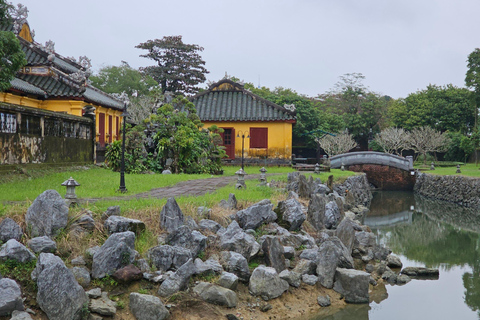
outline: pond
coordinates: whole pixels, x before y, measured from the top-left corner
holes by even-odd
[[[401,259],[404,266],[421,266],[437,268],[441,271],[439,280],[414,280],[402,286],[377,286],[371,296],[372,302],[368,305],[349,305],[337,311],[317,315],[312,319],[345,320],[374,320],[387,319],[391,320],[410,319],[480,319],[480,210],[474,210],[443,202],[429,200],[409,192],[376,192],[372,201],[371,210],[363,223],[368,225],[377,236],[377,241],[389,247]]]

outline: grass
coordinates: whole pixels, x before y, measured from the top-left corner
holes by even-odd
[[[429,174],[438,175],[456,175],[472,177],[480,177],[480,166],[477,166],[473,163],[467,163],[469,164],[461,165],[460,168],[461,172],[460,174],[456,173],[457,168],[455,167],[457,166],[449,167],[435,167],[435,170],[429,170],[430,166],[425,167],[421,166],[417,166],[414,168],[419,169],[423,169],[422,171]]]

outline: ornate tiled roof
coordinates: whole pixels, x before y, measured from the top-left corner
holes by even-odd
[[[296,121],[295,112],[289,110],[250,92],[244,88],[244,86],[227,79],[224,79],[210,86],[209,89],[189,99],[195,104],[198,115],[202,121]]]
[[[12,88],[22,92],[24,92],[35,95],[44,96],[44,97],[47,95],[46,92],[35,86],[25,81],[18,78],[14,78],[11,82]]]

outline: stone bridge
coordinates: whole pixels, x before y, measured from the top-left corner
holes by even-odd
[[[385,153],[368,151],[362,152],[354,152],[337,155],[330,158],[331,164],[331,168],[341,168],[342,163],[347,171],[362,172],[366,173],[368,181],[376,187],[383,190],[412,190],[415,183],[415,172],[413,169],[413,157],[406,158]]]

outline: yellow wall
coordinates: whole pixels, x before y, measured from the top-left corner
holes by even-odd
[[[244,149],[245,151],[244,156],[253,158],[258,157],[263,157],[268,153],[268,158],[290,158],[292,153],[292,130],[293,124],[284,122],[204,122],[205,126],[204,127],[205,129],[213,125],[218,127],[231,128],[235,128],[235,157],[241,157],[242,145],[242,138],[237,136],[240,130],[243,132],[249,132],[251,128],[268,128],[268,149],[257,149],[259,148],[250,149],[250,140],[245,136]]]
[[[116,137],[116,118],[119,118],[119,134],[121,130],[122,119],[121,115],[123,111],[109,108],[106,108],[92,104],[89,104],[83,101],[73,100],[41,100],[33,99],[28,97],[20,96],[9,93],[0,92],[0,102],[4,102],[18,105],[31,107],[53,111],[66,113],[78,116],[82,116],[82,109],[87,105],[93,105],[96,109],[96,130],[97,134],[96,141],[99,141],[99,137],[98,133],[99,129],[99,120],[98,113],[105,113],[105,142],[108,143],[108,135],[109,129],[108,116],[112,114],[112,127],[113,141],[121,139],[121,136]]]

